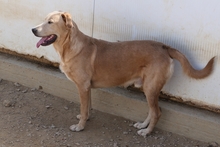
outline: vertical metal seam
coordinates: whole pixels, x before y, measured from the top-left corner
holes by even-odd
[[[92,36],[90,37],[94,37],[94,21],[95,17],[94,19],[95,15],[95,0],[94,0],[93,5],[93,9],[92,22]]]

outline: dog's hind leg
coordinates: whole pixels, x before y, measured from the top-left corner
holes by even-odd
[[[143,88],[148,104],[149,108],[149,112],[148,116],[143,123],[137,122],[139,123],[134,124],[134,128],[135,127],[142,130],[137,131],[139,132],[137,133],[142,136],[145,136],[151,133],[153,129],[158,121],[161,115],[161,112],[158,104],[158,100],[159,94],[162,88],[166,81],[166,78],[164,78],[164,75],[159,72],[156,72],[151,75],[146,75],[144,78]],[[144,129],[145,128],[147,129]]]
[[[150,122],[151,116],[151,114],[150,109],[147,117],[143,123],[139,122],[135,123],[134,126],[135,128],[140,129],[146,128]]]
[[[138,134],[142,136],[145,136],[151,133],[159,119],[161,115],[161,112],[158,105],[158,95],[160,94],[155,93],[153,94],[145,94],[147,97],[149,108],[149,112],[148,116],[144,122],[142,123],[138,123],[137,125],[139,129],[142,129],[137,132],[139,133]],[[147,127],[148,128],[144,129],[143,128]]]

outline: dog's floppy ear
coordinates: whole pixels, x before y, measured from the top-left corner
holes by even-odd
[[[72,19],[70,14],[66,12],[62,13],[64,14],[61,14],[63,20],[68,28],[72,28],[73,26]]]

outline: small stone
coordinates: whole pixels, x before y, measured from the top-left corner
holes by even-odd
[[[26,89],[21,92],[26,93],[27,93],[28,89]]]
[[[8,100],[4,100],[3,103],[4,106],[7,107],[11,107],[12,106],[12,102]]]
[[[129,133],[127,132],[123,132],[124,135],[127,135]]]
[[[52,123],[51,128],[55,128],[55,124],[54,126]]]
[[[52,106],[49,105],[45,106],[47,109],[52,108],[50,107]]]
[[[44,88],[41,86],[39,86],[38,89],[41,90]]]
[[[209,147],[218,147],[219,146],[218,143],[214,142],[210,142],[212,143],[209,143]]]
[[[70,109],[66,106],[64,106],[64,109],[66,110]]]
[[[172,136],[172,132],[168,132],[168,136]]]
[[[56,132],[55,135],[60,136],[60,133],[58,132]]]
[[[31,91],[36,91],[36,88],[32,88]]]
[[[15,86],[18,87],[21,85],[18,83],[14,83]]]
[[[115,142],[113,145],[113,147],[119,147],[117,143]]]
[[[133,127],[133,124],[131,123],[130,122],[129,127]]]
[[[74,143],[78,146],[80,146],[80,143]]]
[[[158,137],[154,137],[155,140],[156,138],[156,140],[160,138]]]
[[[45,129],[48,127],[44,125],[41,127]]]
[[[30,133],[26,135],[29,137],[31,137],[33,135]]]

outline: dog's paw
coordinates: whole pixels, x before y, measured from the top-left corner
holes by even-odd
[[[84,127],[79,125],[80,124],[78,124],[70,126],[70,130],[76,132],[81,131],[85,128]]]
[[[142,129],[147,127],[147,125],[143,123],[138,122],[133,125],[133,126],[138,129]]]
[[[146,137],[149,133],[150,135],[150,131],[147,129],[142,129],[136,132],[141,136]]]

